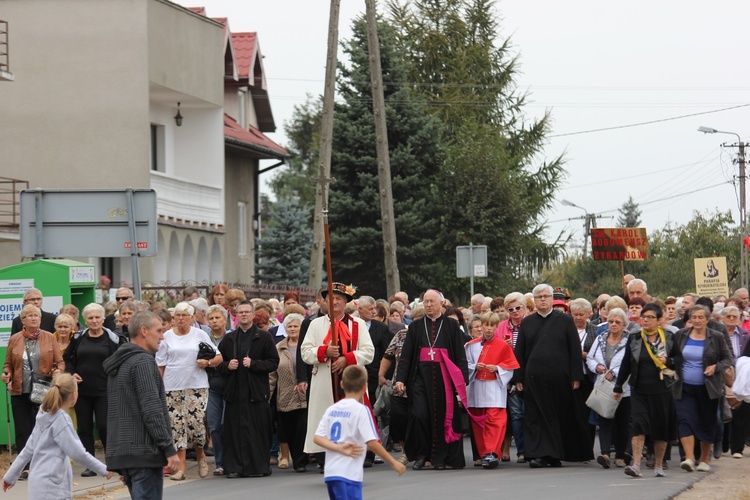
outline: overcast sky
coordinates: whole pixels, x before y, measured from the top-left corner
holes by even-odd
[[[722,144],[737,144],[735,135],[706,135],[696,132],[699,125],[737,133],[746,142],[750,137],[750,72],[744,49],[750,2],[722,0],[594,1],[506,0],[495,2],[501,21],[501,37],[510,37],[521,63],[518,87],[531,95],[526,111],[530,120],[550,109],[553,119],[553,129],[542,160],[566,153],[568,177],[548,215],[550,238],[565,230],[573,232],[577,244],[583,243],[582,210],[559,203],[564,199],[602,216],[617,216],[617,210],[631,195],[642,208],[642,226],[651,232],[669,221],[681,224],[690,220],[693,210],[731,210],[738,222],[737,148],[722,148]],[[205,5],[209,17],[228,17],[231,31],[257,31],[277,130],[271,137],[284,146],[283,123],[291,118],[294,105],[304,102],[306,94],[322,95],[330,2],[319,0],[275,0],[271,1],[201,0],[197,3],[179,0],[183,6]],[[339,38],[349,38],[351,19],[364,12],[364,1],[342,0]],[[630,125],[659,120],[658,123],[583,134],[589,130]],[[614,227],[617,219],[601,218],[598,227]]]

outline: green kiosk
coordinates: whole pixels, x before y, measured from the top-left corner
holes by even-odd
[[[48,312],[58,313],[61,307],[66,304],[74,304],[80,311],[87,305],[95,301],[96,285],[97,281],[94,266],[90,264],[71,260],[51,260],[43,259],[26,262],[0,269],[0,358],[4,362],[11,330],[12,319],[18,316],[23,306],[23,293],[30,288],[38,288],[44,297],[42,309]],[[9,393],[5,390],[0,397],[0,445],[7,445],[13,436],[12,417],[10,410]],[[7,435],[10,429],[11,435]],[[79,319],[83,325],[83,320]]]

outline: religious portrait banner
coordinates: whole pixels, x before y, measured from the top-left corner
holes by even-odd
[[[729,282],[727,274],[727,270],[726,257],[712,257],[708,258],[695,258],[694,261],[696,292],[702,296],[711,296],[719,294],[729,295]]]

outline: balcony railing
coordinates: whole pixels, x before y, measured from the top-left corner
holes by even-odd
[[[0,72],[10,73],[9,56],[8,28],[7,21],[0,20]]]
[[[18,229],[20,224],[20,213],[19,208],[20,192],[25,189],[29,189],[29,183],[26,181],[4,177],[0,177],[0,229]]]

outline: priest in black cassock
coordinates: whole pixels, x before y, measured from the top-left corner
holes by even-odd
[[[224,393],[225,405],[223,438],[224,450],[224,469],[227,478],[267,476],[271,474],[268,452],[271,446],[272,426],[272,419],[269,401],[269,374],[277,370],[279,357],[271,334],[253,325],[254,307],[250,301],[242,301],[237,306],[238,325],[236,329],[225,336],[219,346],[224,361],[217,367],[217,371],[228,378]]]
[[[465,385],[468,380],[468,370],[463,343],[463,339],[458,323],[442,314],[442,295],[437,291],[429,290],[425,293],[423,303],[426,316],[410,324],[401,353],[394,393],[401,394],[406,391],[409,407],[404,451],[409,458],[415,461],[412,469],[421,470],[429,460],[435,469],[463,468],[465,464],[460,413],[456,401],[456,393],[465,393]]]
[[[533,290],[536,312],[526,317],[521,323],[515,350],[520,369],[515,370],[514,379],[518,391],[524,398],[525,410],[524,421],[525,455],[531,468],[560,467],[562,461],[584,461],[593,459],[593,443],[587,428],[587,420],[576,403],[574,393],[584,376],[581,361],[581,347],[575,324],[571,316],[552,309],[553,289],[549,285],[539,284]]]

